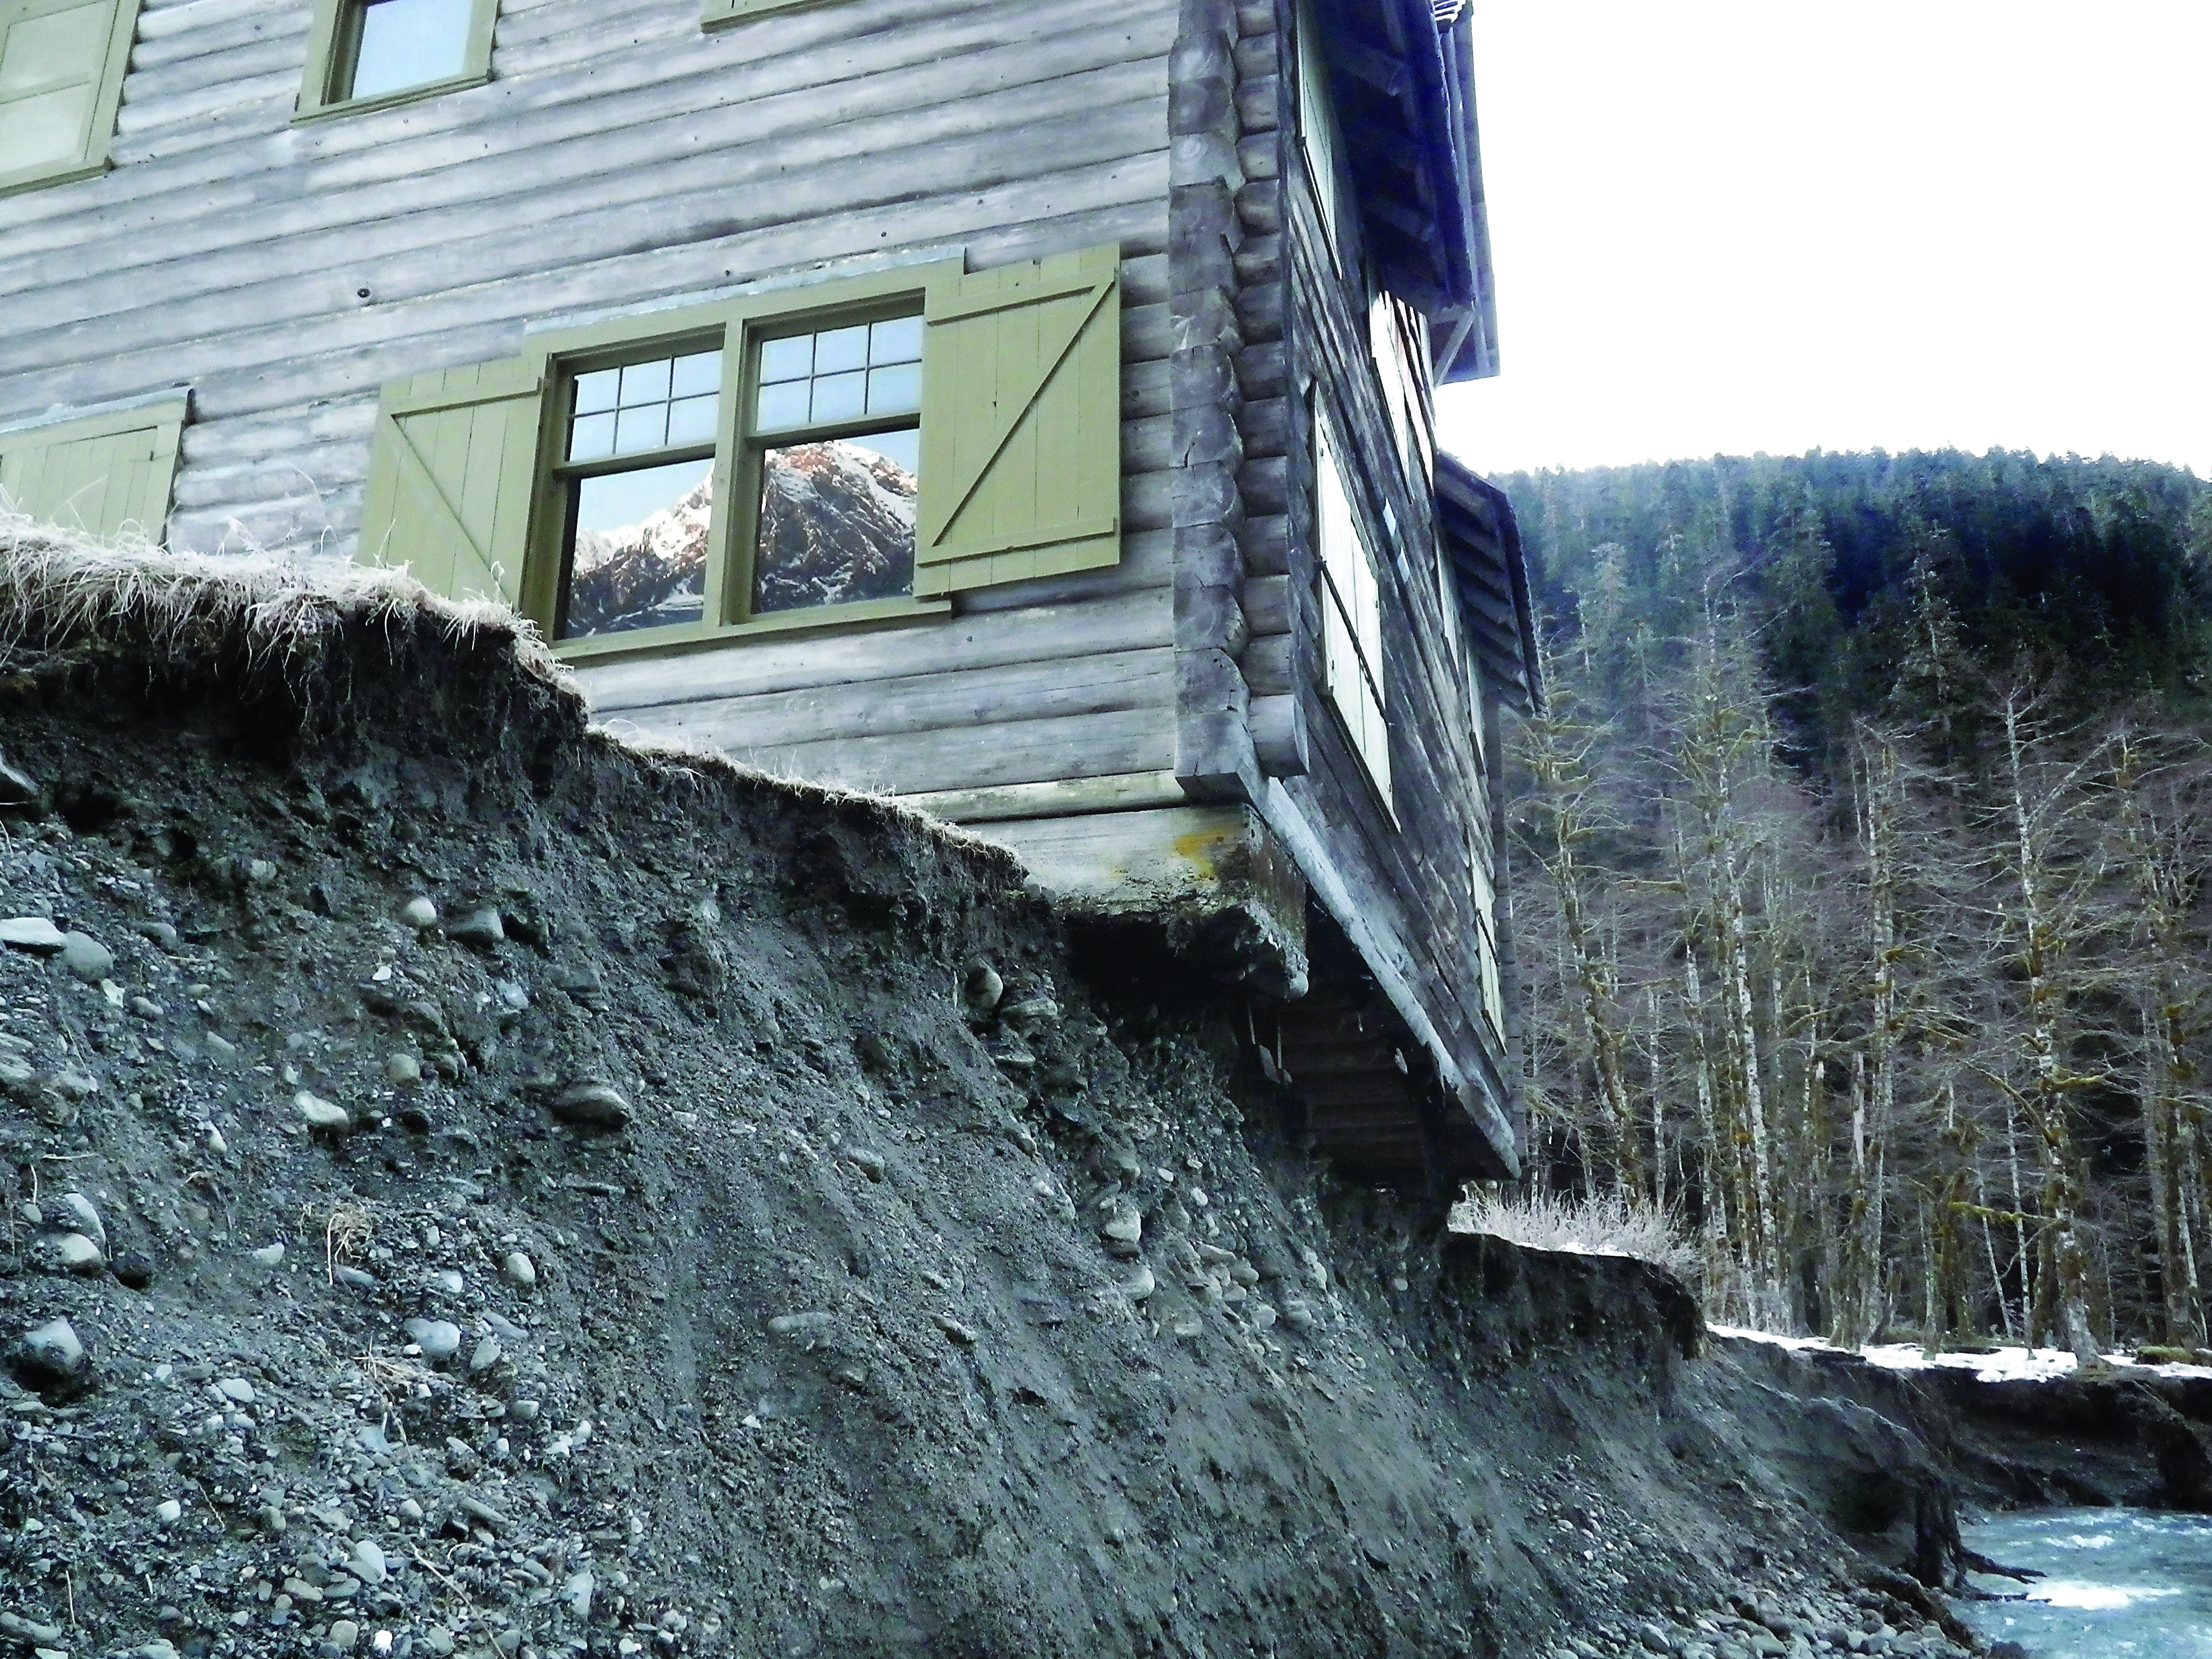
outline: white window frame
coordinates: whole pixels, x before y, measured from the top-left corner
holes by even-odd
[[[1306,174],[1310,183],[1330,261],[1341,273],[1343,232],[1339,164],[1340,138],[1319,48],[1320,37],[1310,0],[1300,0],[1297,12],[1297,33],[1294,43],[1297,74],[1296,131]]]
[[[1471,832],[1468,837],[1471,890],[1476,921],[1476,964],[1481,1012],[1502,1046],[1504,1037],[1504,1015],[1501,975],[1496,945],[1495,888],[1479,841]]]
[[[1381,599],[1378,566],[1353,509],[1352,491],[1329,422],[1317,403],[1314,420],[1316,491],[1315,544],[1322,624],[1322,690],[1380,801],[1389,809],[1392,788],[1382,645]]]

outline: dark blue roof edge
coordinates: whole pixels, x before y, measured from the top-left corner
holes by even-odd
[[[1437,33],[1443,106],[1441,112],[1459,156],[1455,181],[1462,210],[1458,237],[1446,236],[1455,264],[1463,268],[1466,299],[1458,308],[1431,319],[1432,332],[1441,331],[1435,368],[1438,382],[1453,383],[1494,376],[1499,370],[1494,276],[1481,164],[1474,76],[1472,9],[1464,7],[1449,28]]]
[[[1512,595],[1519,661],[1510,665],[1518,671],[1520,684],[1513,684],[1510,675],[1498,675],[1501,690],[1523,714],[1541,714],[1546,702],[1526,557],[1513,508],[1507,495],[1455,458],[1438,451],[1434,479],[1441,508],[1466,507],[1470,498],[1480,498],[1498,531],[1496,548],[1483,545],[1455,527],[1451,511],[1440,512],[1447,543],[1462,542],[1473,559],[1495,568],[1501,564]],[[1464,594],[1462,603],[1472,605]]]

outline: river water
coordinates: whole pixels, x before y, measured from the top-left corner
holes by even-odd
[[[2038,1569],[2048,1576],[2026,1585],[1978,1575],[1979,1587],[1997,1593],[2026,1594],[2026,1601],[1955,1603],[1967,1621],[1990,1640],[2014,1639],[2036,1659],[2212,1659],[2212,1516],[2123,1508],[2026,1510],[2000,1515],[1963,1528],[1968,1547],[2008,1566]]]

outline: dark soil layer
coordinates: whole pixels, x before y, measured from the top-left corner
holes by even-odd
[[[1006,855],[887,806],[618,746],[495,631],[448,635],[432,617],[351,623],[276,665],[62,641],[16,653],[0,686],[0,746],[36,792],[0,824],[0,918],[47,918],[79,939],[0,950],[0,1346],[65,1319],[87,1361],[54,1332],[17,1349],[0,1412],[0,1644],[88,1654],[1376,1655],[1808,1652],[1884,1626],[1901,1652],[1948,1652],[1911,1584],[1860,1554],[1838,1525],[1893,1567],[1925,1491],[1926,1450],[1869,1404],[1796,1392],[1758,1355],[1708,1352],[1695,1305],[1654,1269],[1457,1237],[1329,1181],[1277,1139],[1274,1111],[1237,1047],[1242,1012],[1198,984],[1079,981],[1061,924]]]

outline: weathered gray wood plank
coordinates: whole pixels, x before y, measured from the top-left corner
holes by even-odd
[[[608,716],[688,700],[738,697],[817,686],[869,683],[887,678],[1048,661],[1091,654],[1135,652],[1172,644],[1174,620],[1171,593],[1155,588],[1066,606],[943,618],[896,629],[749,641],[744,649],[714,651],[580,666],[574,672],[595,712]]]
[[[1175,763],[1174,721],[1170,709],[1147,708],[968,728],[777,745],[751,745],[742,729],[723,729],[709,720],[680,726],[635,714],[627,716],[640,737],[721,750],[738,760],[772,774],[890,793],[989,787],[1018,783],[1167,769]]]
[[[724,747],[788,748],[835,734],[840,739],[884,738],[945,730],[1000,729],[1012,723],[1143,709],[1167,709],[1174,696],[1173,652],[1164,647],[1117,653],[1052,659],[993,667],[966,667],[743,696],[696,700],[614,714],[597,711],[604,720],[628,720],[657,732],[711,732]]]

